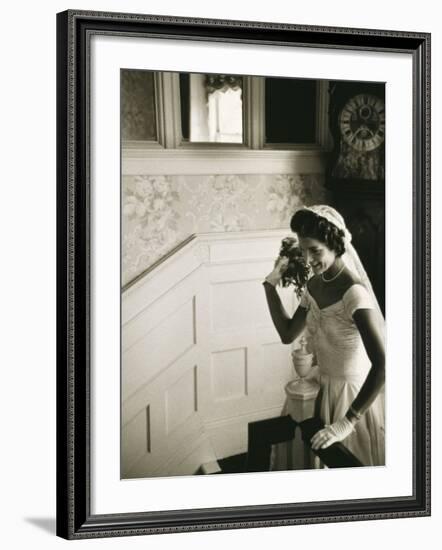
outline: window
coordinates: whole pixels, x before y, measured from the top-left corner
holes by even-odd
[[[121,87],[122,139],[126,145],[143,143],[148,148],[156,144],[168,149],[186,148],[195,149],[219,147],[286,150],[316,148],[324,145],[324,130],[319,126],[324,125],[324,102],[326,98],[326,84],[316,80],[212,74],[155,72],[136,70],[121,70]]]
[[[265,78],[265,144],[316,144],[317,97],[317,82],[312,80],[281,78]]]
[[[243,143],[243,77],[232,75],[221,75],[180,73],[179,77],[180,91],[181,128],[183,141],[191,143]]]

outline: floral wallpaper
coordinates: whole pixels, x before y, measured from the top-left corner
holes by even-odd
[[[321,202],[325,197],[322,174],[270,175],[156,176],[123,176],[122,217],[122,257],[123,285],[128,283],[192,234],[199,233],[287,228],[292,214],[296,206]]]

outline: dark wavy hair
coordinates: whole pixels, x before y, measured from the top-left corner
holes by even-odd
[[[345,250],[344,232],[326,219],[307,209],[299,209],[292,217],[290,224],[292,231],[302,238],[313,238],[323,243],[339,257],[343,255]]]

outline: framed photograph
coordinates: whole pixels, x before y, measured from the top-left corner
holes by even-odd
[[[57,15],[57,288],[57,535],[70,539],[423,516],[430,514],[430,34],[421,33],[198,19],[69,10]]]

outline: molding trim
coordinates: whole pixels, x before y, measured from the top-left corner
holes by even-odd
[[[318,80],[317,117],[317,129],[316,131],[317,139],[322,148],[327,151],[331,151],[333,147],[333,138],[329,128],[329,80]]]
[[[266,174],[291,174],[295,173],[310,174],[324,174],[326,166],[326,154],[320,147],[301,150],[239,150],[225,149],[219,150],[163,149],[139,148],[132,147],[123,149],[122,156],[122,176],[132,176],[145,174],[154,175],[181,175]]]
[[[221,244],[249,241],[273,242],[276,238],[280,240],[290,233],[289,229],[269,229],[267,230],[241,231],[218,233],[209,233],[193,234],[163,257],[128,283],[122,289],[122,294],[125,298],[136,292],[138,288],[143,287],[154,276],[153,272],[157,273],[159,269],[163,270],[173,266],[177,256],[182,257],[194,248],[195,252],[192,257],[192,267],[188,269],[192,271],[199,267],[203,263],[215,263],[216,261],[211,255],[211,250],[216,243]],[[259,261],[274,259],[271,255],[264,254],[254,260]],[[185,275],[181,273],[181,279]],[[222,263],[226,263],[225,259]],[[236,263],[232,259],[231,262]]]

